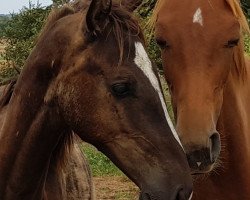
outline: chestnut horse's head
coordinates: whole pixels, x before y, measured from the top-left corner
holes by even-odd
[[[159,0],[154,12],[153,21],[155,28],[155,37],[157,42],[161,49],[165,76],[169,86],[176,123],[176,128],[187,154],[190,167],[193,169],[193,173],[201,173],[210,171],[218,157],[221,149],[220,136],[217,130],[217,123],[223,103],[223,91],[228,78],[230,74],[240,79],[244,79],[245,71],[241,32],[245,27],[247,30],[247,24],[237,0],[210,0],[206,1],[190,0],[177,1],[173,0]]]

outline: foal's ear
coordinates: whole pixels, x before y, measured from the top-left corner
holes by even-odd
[[[96,35],[102,31],[109,21],[109,15],[111,11],[112,4],[112,0],[92,0],[86,15],[86,20],[87,32],[92,34]]]
[[[132,12],[136,9],[142,4],[143,0],[121,0],[121,4],[126,8],[127,8],[128,11]]]

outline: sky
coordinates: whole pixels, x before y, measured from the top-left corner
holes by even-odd
[[[0,14],[6,14],[13,13],[13,10],[16,14],[24,6],[28,7],[30,1],[35,4],[38,2],[44,6],[46,6],[52,4],[52,0],[0,0]]]

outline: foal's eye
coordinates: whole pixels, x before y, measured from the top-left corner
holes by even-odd
[[[111,90],[112,88],[112,92],[115,96],[120,97],[124,97],[130,94],[131,90],[130,88],[131,88],[129,83],[115,83],[117,84],[113,84]]]
[[[167,42],[167,41],[160,39],[156,39],[156,42],[158,46],[162,49],[166,49],[171,47],[170,46]]]
[[[239,41],[239,39],[232,39],[234,40],[229,40],[227,43],[226,45],[225,43],[225,47],[228,48],[232,48],[238,45]]]

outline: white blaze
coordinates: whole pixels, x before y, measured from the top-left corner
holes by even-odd
[[[200,8],[198,8],[194,14],[193,17],[193,23],[197,23],[201,25],[202,27],[203,25],[203,21],[202,12]]]
[[[167,122],[176,140],[178,141],[182,148],[183,148],[177,133],[175,129],[168,113],[167,109],[163,96],[159,83],[159,82],[153,70],[151,61],[150,60],[144,48],[142,44],[143,43],[137,42],[135,44],[135,57],[134,61],[136,65],[140,68],[149,80],[152,85],[157,92],[159,96],[165,115]]]
[[[189,198],[189,200],[191,200],[193,196],[193,192],[192,192]]]

